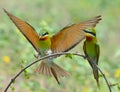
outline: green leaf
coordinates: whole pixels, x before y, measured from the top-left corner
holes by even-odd
[[[65,55],[65,57],[72,59],[73,58],[73,54],[69,54]]]
[[[12,92],[15,92],[15,88],[16,87],[12,86],[10,87]]]
[[[119,92],[120,92],[120,85],[117,86]]]

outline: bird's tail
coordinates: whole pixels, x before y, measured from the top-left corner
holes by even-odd
[[[89,62],[90,66],[91,65],[93,72],[94,77],[97,83],[98,88],[99,86],[99,74],[98,70],[96,66],[93,62]]]
[[[97,83],[98,88],[99,86],[99,78],[98,69],[94,68],[93,67],[93,71],[94,77]]]
[[[47,63],[43,61],[42,61],[40,65],[36,70],[36,72],[49,76],[54,76],[54,77],[58,83],[59,85],[60,83],[58,78],[60,77],[69,76],[69,73],[60,67],[56,64],[52,62],[52,64],[50,65]]]

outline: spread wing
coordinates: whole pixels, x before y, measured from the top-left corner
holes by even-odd
[[[71,49],[79,43],[85,38],[85,32],[84,34],[83,30],[86,29],[95,27],[97,23],[101,20],[101,16],[97,16],[93,18],[84,22],[76,24],[74,24],[70,26],[64,28],[59,32],[51,38],[51,42],[52,42],[51,48],[53,52],[63,52],[67,51]]]
[[[13,22],[17,27],[20,31],[32,45],[36,50],[38,52],[39,52],[39,48],[38,43],[40,37],[39,36],[36,32],[35,30],[31,25],[24,21],[16,17],[8,12],[4,9],[5,12]]]

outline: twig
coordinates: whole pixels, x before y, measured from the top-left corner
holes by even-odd
[[[28,65],[22,69],[21,70],[20,72],[19,72],[13,77],[8,85],[4,91],[5,92],[7,92],[8,89],[11,85],[22,72],[24,72],[24,70],[25,70],[34,64],[40,61],[41,60],[51,57],[58,56],[56,55],[61,55],[72,54],[68,52],[62,52],[60,53],[56,53],[42,57],[36,60],[32,63]],[[85,58],[85,56],[83,55],[81,55],[77,53],[72,53],[73,55],[77,55],[82,57]]]
[[[120,82],[112,84],[110,84],[111,87],[116,86],[120,84]]]
[[[85,59],[86,57],[85,56],[80,54],[81,53],[75,53],[63,52],[59,52],[61,53],[56,53],[42,57],[34,61],[33,62],[22,69],[12,78],[10,82],[5,89],[4,92],[7,92],[8,89],[11,85],[17,78],[18,76],[19,78],[19,76],[23,71],[24,73],[24,69],[25,70],[34,64],[42,60],[47,58],[61,55],[65,55],[70,54],[79,56]],[[97,68],[101,73],[105,80],[108,86],[110,92],[112,92],[109,84],[106,77],[105,76],[99,67],[94,63]]]
[[[105,80],[106,83],[109,89],[109,92],[112,92],[110,85],[105,75],[102,71],[98,66],[98,65],[93,62],[92,62],[100,72]]]

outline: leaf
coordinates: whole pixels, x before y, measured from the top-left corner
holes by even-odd
[[[120,85],[117,86],[119,92],[120,92]]]
[[[65,57],[72,59],[73,58],[73,54],[69,54],[65,55]]]

